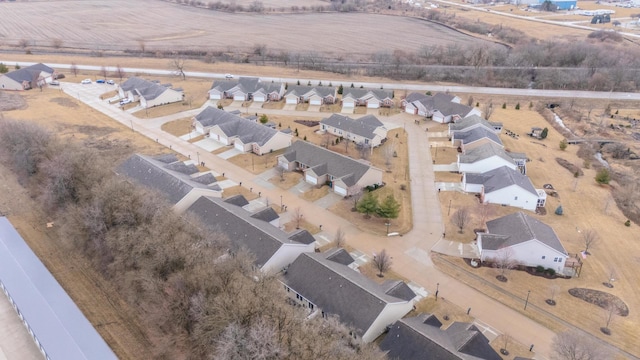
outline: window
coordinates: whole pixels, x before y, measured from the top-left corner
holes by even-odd
[[[312,311],[314,309],[314,305],[313,304],[309,302],[309,307]]]
[[[365,144],[369,144],[369,139],[365,139]]]
[[[543,261],[546,257],[547,256],[542,256]]]
[[[513,199],[517,201],[518,200],[518,196],[514,196],[516,197]]]

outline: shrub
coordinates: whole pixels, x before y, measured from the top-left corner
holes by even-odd
[[[546,126],[542,131],[540,135],[540,137],[541,139],[545,139],[548,135],[548,129]]]
[[[543,270],[545,270],[543,266],[540,265],[536,267],[536,271],[537,273],[541,273],[545,271]]]
[[[515,107],[516,110],[520,110],[520,105],[518,102]]]
[[[632,221],[628,220],[623,224],[627,227],[630,227],[631,226],[631,222]]]
[[[305,141],[307,141],[307,136],[305,135],[303,139]]]
[[[561,205],[559,205],[555,211],[555,214],[558,215],[563,215],[563,209]]]
[[[479,105],[479,102],[476,102],[476,105],[474,106],[479,107],[480,103]]]
[[[559,148],[563,151],[565,151],[568,145],[568,143],[566,139],[562,139],[564,140],[560,141]]]
[[[506,103],[503,103],[502,108],[502,109],[506,109],[506,105],[507,107]]]
[[[552,276],[556,274],[556,271],[554,269],[550,268],[548,268],[547,270],[546,268],[546,273],[547,273]]]
[[[607,168],[603,168],[598,171],[596,175],[595,180],[599,185],[609,184],[610,180],[611,180],[611,176]]]

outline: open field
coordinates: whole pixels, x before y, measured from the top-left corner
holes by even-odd
[[[638,356],[637,337],[637,328],[640,323],[640,290],[636,285],[640,280],[638,273],[640,244],[635,237],[637,224],[627,228],[623,224],[626,219],[613,203],[607,206],[610,196],[610,190],[597,184],[594,180],[596,170],[583,168],[584,176],[577,178],[554,160],[558,156],[580,166],[584,162],[576,156],[577,146],[571,146],[565,151],[560,150],[558,144],[563,137],[534,110],[514,110],[510,102],[507,109],[496,109],[490,120],[503,122],[506,128],[521,135],[518,140],[504,135],[500,136],[509,151],[526,153],[532,161],[527,163],[528,175],[536,188],[541,188],[543,184],[551,183],[558,193],[558,197],[549,196],[547,200],[547,215],[541,216],[526,212],[551,226],[558,235],[568,252],[574,254],[585,249],[580,233],[591,228],[599,234],[600,240],[596,246],[589,251],[593,254],[586,259],[580,277],[568,280],[551,280],[532,276],[524,272],[512,271],[506,284],[496,280],[497,270],[489,268],[473,269],[461,261],[449,259],[462,268],[461,274],[472,273],[460,279],[520,311],[527,291],[531,289],[531,303]],[[599,327],[604,326],[604,310],[571,296],[566,292],[572,287],[585,287],[609,292],[621,298],[630,307],[630,315],[626,317],[616,317],[611,328],[613,333],[609,338],[600,333]],[[468,242],[473,240],[472,229],[480,225],[477,214],[463,235],[459,235],[449,220],[448,207],[451,200],[451,215],[460,207],[467,206],[474,207],[477,202],[474,196],[455,193],[440,193],[441,206],[448,238]],[[536,311],[527,311],[527,315],[558,330],[565,327],[548,316]],[[537,141],[525,135],[533,126],[549,128],[549,134],[546,140]],[[557,297],[558,305],[554,307],[544,304],[552,285],[561,287]],[[493,214],[490,218],[499,217],[519,210],[511,207],[492,206]],[[612,269],[617,273],[614,289],[608,289],[601,284],[607,280]],[[565,215],[559,216],[553,213],[558,205],[563,205]]]
[[[354,43],[360,53],[378,52],[382,41],[385,45],[385,51],[404,50],[413,50],[425,45],[471,44],[480,41],[472,37],[430,22],[403,17],[358,13],[322,13],[261,15],[251,14],[234,14],[212,11],[151,0],[128,1],[122,0],[109,1],[90,0],[81,2],[71,1],[40,2],[36,5],[24,2],[12,3],[0,3],[0,35],[5,43],[16,45],[23,39],[31,46],[45,45],[49,47],[54,39],[62,39],[62,47],[102,50],[140,49],[140,41],[144,42],[146,51],[173,49],[204,49],[219,50],[236,49],[249,50],[256,44],[265,44],[269,50],[278,50],[306,52],[317,51],[345,54],[354,52]],[[38,19],[38,27],[26,27],[22,25],[24,19]],[[394,41],[398,30],[403,29],[402,41]],[[358,24],[346,31],[345,24]],[[140,21],[140,14],[144,14],[144,21]]]

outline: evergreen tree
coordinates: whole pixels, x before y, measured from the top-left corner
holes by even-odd
[[[546,126],[542,131],[540,135],[540,137],[541,139],[545,139],[548,135],[548,129]]]
[[[343,85],[341,84],[338,88],[337,93],[341,95],[343,94]]]
[[[2,73],[3,74],[8,72],[9,70],[7,66],[5,64],[1,63],[0,64],[0,73]]]
[[[377,210],[377,214],[381,217],[387,219],[394,219],[398,217],[400,208],[400,205],[397,201],[393,195],[388,195],[384,200],[379,206]]]
[[[268,116],[266,114],[262,114],[259,119],[260,123],[262,124],[266,124],[269,120],[268,121]]]
[[[371,214],[373,214],[377,211],[378,207],[378,201],[377,196],[370,192],[367,192],[365,196],[361,199],[356,208],[358,212],[365,214],[365,217],[369,218]]]

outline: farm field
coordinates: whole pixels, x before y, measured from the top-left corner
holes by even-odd
[[[378,52],[382,42],[387,53],[396,50],[414,50],[425,45],[471,44],[480,41],[470,36],[430,22],[403,17],[358,13],[317,13],[264,15],[223,13],[151,0],[128,1],[120,0],[108,2],[96,0],[81,1],[58,1],[31,3],[26,2],[10,3],[0,3],[0,36],[6,44],[16,45],[23,41],[30,46],[52,46],[54,39],[62,40],[61,46],[97,50],[129,49],[139,50],[142,41],[147,51],[174,49],[204,49],[233,51],[234,49],[249,50],[256,44],[265,44],[269,50],[305,52],[321,51],[325,54],[368,53]],[[39,19],[37,28],[21,26],[24,18]],[[397,34],[397,29],[402,29],[401,42]],[[345,31],[347,24],[359,24],[352,27]],[[144,22],[139,16],[144,13]]]

